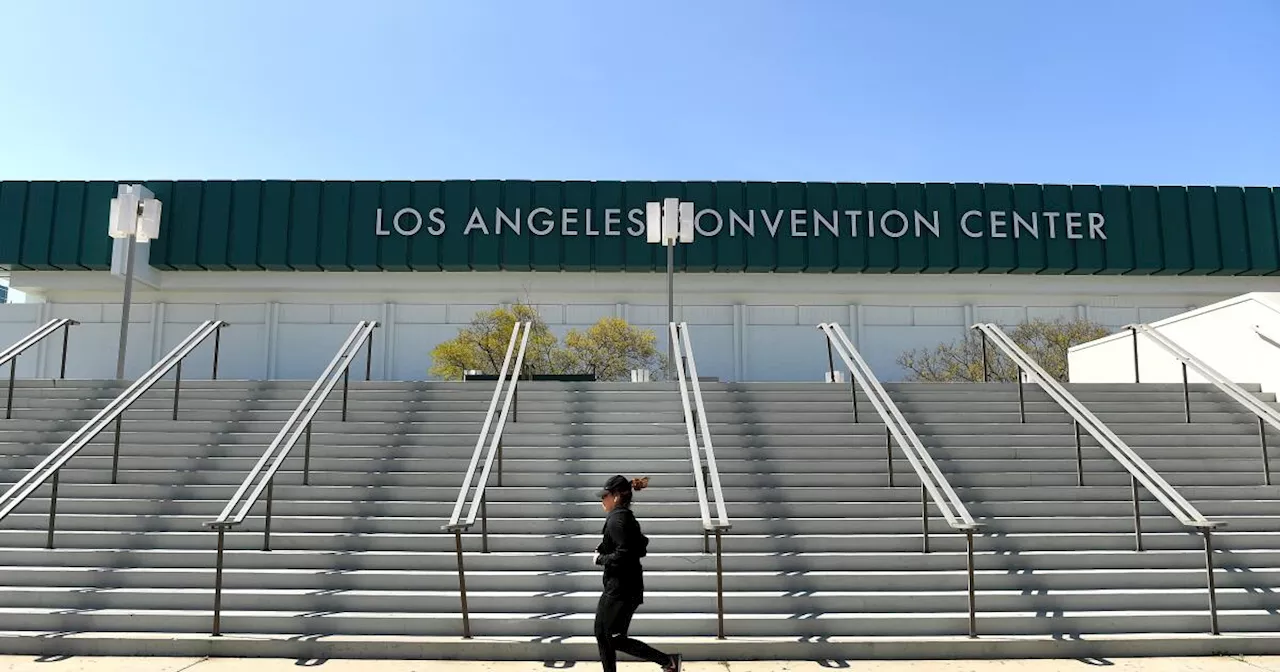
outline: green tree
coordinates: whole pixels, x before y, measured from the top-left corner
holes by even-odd
[[[476,370],[495,376],[501,368],[513,329],[517,321],[527,321],[532,323],[522,371],[524,375],[550,372],[556,355],[557,340],[535,307],[522,303],[517,303],[509,308],[501,307],[477,313],[468,326],[461,329],[457,337],[439,344],[432,351],[431,375],[442,379],[459,381],[467,370]]]
[[[602,319],[585,331],[571,330],[565,337],[564,357],[565,373],[592,373],[598,380],[615,381],[628,379],[630,371],[638,369],[658,370],[663,362],[657,350],[656,335],[651,331],[635,327],[620,318],[611,317]]]
[[[430,374],[440,379],[459,380],[467,370],[478,370],[493,376],[500,370],[515,321],[530,321],[533,325],[523,367],[523,374],[594,374],[598,380],[627,380],[632,369],[660,370],[665,360],[658,352],[655,333],[633,326],[618,318],[605,318],[584,331],[570,330],[562,347],[535,307],[525,303],[518,303],[509,308],[498,308],[481,312],[454,338],[433,348]]]
[[[1048,373],[1060,381],[1067,381],[1067,355],[1070,347],[1109,335],[1109,331],[1100,324],[1081,319],[1052,321],[1037,319],[1021,323],[1008,333],[1011,339]],[[906,351],[897,358],[897,363],[908,371],[907,380],[927,382],[983,382],[982,337],[976,330],[969,330],[962,339],[932,347]],[[987,345],[987,363],[990,380],[994,382],[1012,382],[1016,380],[1017,367],[992,344]]]

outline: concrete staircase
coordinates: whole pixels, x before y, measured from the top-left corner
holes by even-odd
[[[979,643],[965,645],[967,596],[963,537],[952,535],[931,505],[932,553],[922,555],[920,483],[895,447],[895,487],[887,485],[885,429],[863,395],[855,425],[847,384],[703,384],[704,394],[733,529],[725,538],[726,642],[715,641],[715,560],[704,549],[679,398],[672,385],[521,383],[518,422],[507,424],[501,486],[495,473],[488,496],[488,553],[481,553],[480,524],[466,539],[466,564],[474,643],[462,642],[453,536],[441,531],[462,481],[492,389],[491,384],[352,383],[349,422],[339,421],[337,393],[315,425],[309,486],[301,486],[303,446],[298,445],[276,484],[270,552],[262,552],[262,503],[245,528],[229,534],[222,641],[210,640],[215,535],[206,529],[310,384],[184,381],[179,421],[170,420],[172,388],[160,386],[126,415],[119,484],[110,486],[111,432],[106,432],[63,470],[54,550],[44,550],[48,487],[0,525],[0,629],[0,648],[15,652],[66,650],[66,640],[32,638],[38,633],[93,633],[99,645],[121,633],[148,633],[181,641],[163,652],[254,652],[243,636],[275,637],[294,648],[262,648],[263,656],[307,650],[308,640],[362,642],[361,656],[525,658],[534,650],[494,642],[534,642],[551,656],[592,656],[591,625],[601,577],[590,561],[604,518],[593,492],[613,473],[651,477],[651,489],[638,493],[634,507],[651,541],[646,565],[647,598],[631,629],[639,637],[697,642],[707,657],[866,655],[1045,655],[1074,635],[1129,633],[1151,637],[1206,632],[1207,624],[1202,547],[1153,501],[1143,501],[1145,553],[1135,553],[1128,476],[1085,436],[1085,488],[1076,486],[1074,436],[1069,418],[1034,387],[1026,386],[1027,422],[1020,424],[1014,385],[886,385],[970,510],[988,526],[977,543]],[[1277,632],[1280,490],[1262,484],[1255,422],[1212,389],[1193,388],[1193,425],[1183,424],[1181,387],[1117,385],[1070,388],[1207,515],[1230,524],[1214,539],[1223,632]],[[6,488],[122,388],[110,382],[23,382],[12,420],[0,421],[0,485]],[[926,638],[909,647],[856,649],[852,637]],[[1035,647],[1018,649],[1007,636],[1031,636]]]

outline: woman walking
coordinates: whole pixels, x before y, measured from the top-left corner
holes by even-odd
[[[608,480],[604,488],[598,494],[607,516],[603,531],[603,540],[597,548],[595,564],[603,567],[603,590],[596,612],[594,628],[604,672],[616,672],[616,655],[618,651],[660,665],[665,672],[680,672],[683,660],[679,654],[667,655],[627,635],[632,616],[643,601],[643,570],[640,559],[646,555],[648,542],[630,508],[633,493],[648,486],[648,477],[630,480],[616,474]]]

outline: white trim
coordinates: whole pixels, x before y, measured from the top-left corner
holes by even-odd
[[[1226,308],[1244,303],[1253,302],[1276,313],[1280,314],[1280,306],[1277,302],[1280,296],[1274,293],[1252,292],[1224,300],[1153,322],[1148,325],[1154,328],[1158,328],[1217,311]],[[1121,339],[1131,338],[1129,332],[1123,331],[1069,348],[1069,352],[1073,352],[1103,345]],[[1087,315],[1088,306],[1084,307]]]

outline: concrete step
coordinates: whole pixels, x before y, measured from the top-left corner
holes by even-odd
[[[954,611],[929,614],[830,612],[800,619],[800,614],[732,614],[726,618],[726,629],[737,637],[864,637],[960,635],[968,631],[968,618],[961,602]],[[256,611],[223,613],[223,631],[244,634],[284,633],[341,635],[458,636],[462,629],[457,611],[442,613]],[[1055,610],[1051,615],[1035,611],[980,614],[980,631],[1022,635],[1141,633],[1200,633],[1209,628],[1204,610],[1168,611],[1115,611],[1081,612]],[[181,611],[97,610],[85,612],[27,608],[0,609],[0,629],[11,631],[145,631],[187,633],[206,633],[211,626],[212,612],[195,608]],[[478,637],[590,637],[594,613],[560,613],[549,619],[544,611],[523,613],[475,614],[472,619],[473,634]],[[713,637],[716,631],[714,611],[691,612],[687,601],[682,609],[667,613],[642,609],[634,617],[630,631],[635,637],[678,636]],[[1265,610],[1232,610],[1219,612],[1220,627],[1229,632],[1272,632],[1280,630],[1280,616]]]

